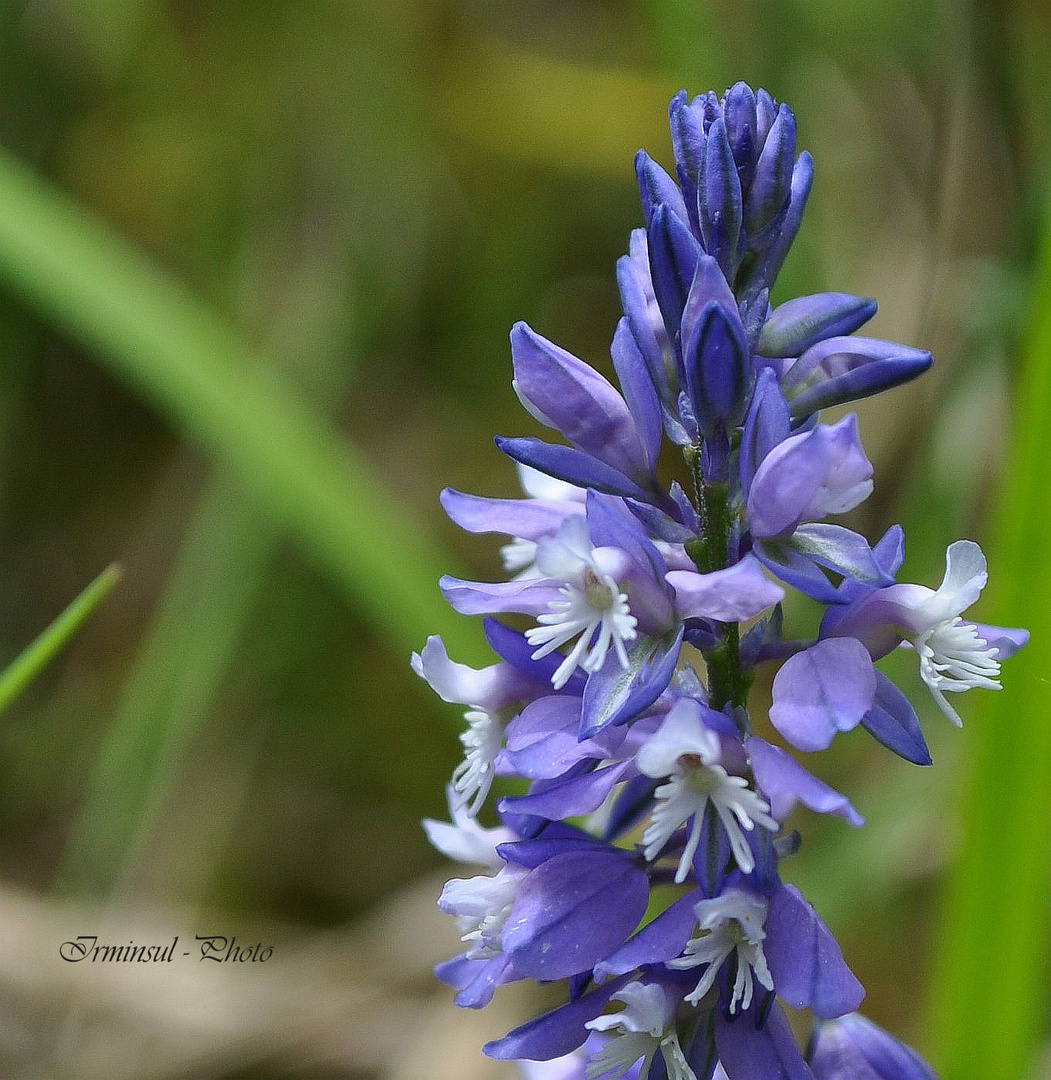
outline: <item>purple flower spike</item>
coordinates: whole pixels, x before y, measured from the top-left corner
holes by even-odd
[[[937,1080],[935,1073],[914,1051],[859,1014],[850,1014],[816,1027],[809,1060],[815,1080]]]
[[[875,312],[875,301],[833,291],[789,300],[772,311],[769,294],[802,220],[815,172],[811,156],[796,152],[796,116],[766,93],[739,82],[723,94],[675,95],[669,109],[674,171],[639,151],[634,164],[645,222],[616,266],[623,311],[610,348],[615,382],[519,322],[511,333],[515,391],[532,416],[563,434],[563,446],[531,438],[496,440],[518,465],[525,498],[481,498],[446,489],[441,503],[468,533],[503,533],[505,579],[491,583],[442,578],[440,587],[458,613],[525,615],[524,631],[486,619],[485,634],[500,662],[476,670],[450,661],[439,638],[431,638],[412,664],[443,699],[465,706],[464,756],[447,790],[451,823],[427,821],[424,828],[438,850],[487,872],[447,883],[438,904],[458,921],[466,952],[436,969],[466,1008],[487,1005],[499,985],[526,978],[561,986],[563,1004],[484,1047],[496,1059],[531,1059],[532,1080],[934,1080],[921,1059],[854,1013],[864,994],[827,926],[780,870],[803,839],[786,825],[798,806],[864,825],[851,801],[800,765],[793,751],[813,752],[859,724],[892,752],[921,765],[931,760],[913,705],[874,663],[900,645],[912,649],[924,681],[950,720],[959,721],[947,698],[971,687],[999,688],[1000,664],[1027,643],[1026,631],[965,621],[987,578],[986,557],[970,540],[951,545],[938,589],[897,582],[905,538],[896,525],[876,544],[829,519],[857,507],[874,486],[854,416],[820,424],[817,410],[897,385],[931,364],[925,351],[854,335]],[[819,602],[816,639],[785,639],[791,588]],[[779,1001],[818,1017],[809,1065],[797,1046]],[[753,669],[778,663],[766,717],[754,717]],[[494,800],[500,826],[483,829],[474,817],[503,779],[519,785]],[[684,484],[666,481],[663,435],[682,452]],[[750,734],[766,718],[791,745],[787,750]]]

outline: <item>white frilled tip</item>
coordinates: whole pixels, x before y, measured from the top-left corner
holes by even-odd
[[[913,611],[913,625],[918,632],[922,633],[959,616],[977,601],[988,579],[987,562],[983,552],[977,543],[969,540],[959,540],[950,545],[946,552],[946,567],[942,582],[934,593],[915,605]]]

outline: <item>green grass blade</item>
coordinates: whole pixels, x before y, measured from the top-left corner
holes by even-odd
[[[72,829],[60,883],[72,891],[105,895],[127,882],[168,799],[192,737],[208,713],[233,652],[242,637],[251,611],[266,585],[267,572],[278,549],[279,538],[273,527],[263,522],[241,487],[223,476],[215,476],[204,491],[164,597],[124,689],[113,721],[95,760],[82,807]]]
[[[1011,427],[1011,445],[990,553],[989,603],[981,615],[990,621],[1028,627],[1032,643],[1004,667],[1004,690],[969,709],[963,758],[971,764],[961,792],[960,845],[942,907],[932,980],[928,1032],[931,1060],[944,1080],[969,1080],[973,1077],[1024,1078],[1033,1074],[1034,1058],[1048,1006],[1047,980],[1051,855],[1048,826],[1051,816],[1051,726],[1047,704],[1051,653],[1051,508],[1046,494],[1051,461],[1048,419],[1051,415],[1051,218],[1049,214],[1035,279],[1030,318],[1014,400],[1017,409]]]
[[[114,565],[104,570],[83,591],[0,675],[0,713],[10,704],[55,656],[107,596],[120,579],[122,571]]]
[[[480,628],[473,622],[452,617],[435,584],[450,562],[375,477],[367,462],[342,440],[240,335],[150,261],[66,196],[43,182],[8,153],[0,151],[0,279],[44,316],[89,349],[107,367],[231,470],[254,496],[261,510],[285,529],[342,585],[354,604],[400,649],[419,648],[427,632],[442,632],[452,652],[465,659],[479,656]]]

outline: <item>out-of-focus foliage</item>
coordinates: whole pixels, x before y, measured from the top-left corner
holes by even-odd
[[[667,164],[666,102],[681,85],[696,93],[744,78],[792,104],[818,173],[810,210],[781,284],[785,295],[832,288],[880,298],[875,334],[933,349],[937,366],[920,382],[858,410],[881,495],[852,524],[873,536],[900,519],[911,537],[905,577],[936,585],[948,541],[970,535],[987,543],[1003,623],[1043,619],[1025,572],[1043,552],[1011,543],[1044,534],[1047,509],[1019,489],[996,501],[1002,470],[1032,468],[1044,418],[1030,410],[1016,461],[1004,462],[1017,350],[1046,189],[1050,18],[1025,0],[896,0],[862,8],[832,0],[770,0],[733,7],[680,0],[285,1],[11,0],[0,8],[0,260],[0,666],[16,656],[105,564],[121,561],[125,579],[66,651],[5,715],[0,734],[0,873],[34,901],[9,905],[9,926],[25,918],[27,942],[79,931],[105,909],[119,938],[174,903],[229,928],[273,924],[309,943],[295,954],[306,968],[347,921],[371,912],[392,942],[422,931],[390,898],[435,864],[417,819],[442,813],[442,783],[457,760],[457,712],[438,708],[408,670],[406,646],[446,627],[430,580],[441,569],[497,574],[496,542],[458,536],[436,505],[441,486],[509,495],[515,476],[490,439],[534,431],[509,390],[508,328],[517,319],[601,364],[618,314],[613,265],[639,220],[631,158],[640,145]],[[1019,706],[1036,726],[1047,698],[1038,667],[1009,671],[998,709],[969,708],[965,738],[925,715],[936,767],[923,772],[871,752],[861,733],[840,740],[824,778],[848,791],[870,823],[860,834],[810,817],[793,875],[826,917],[869,991],[868,1014],[966,1079],[1030,1059],[1048,1006],[1037,962],[1013,988],[1033,1005],[1028,1024],[999,1023],[987,1068],[959,1049],[968,1018],[944,1006],[933,1034],[915,1003],[955,992],[929,983],[927,958],[938,940],[940,972],[976,979],[977,913],[1014,918],[991,993],[1009,984],[1023,935],[1046,957],[1040,907],[983,907],[999,883],[996,794],[1033,761],[1004,759],[999,739]],[[297,1007],[278,1041],[212,1040],[209,1053],[175,1055],[167,1076],[411,1076],[420,1062],[455,1061],[450,1077],[487,1076],[477,1034],[452,1045],[447,1012],[432,1013],[419,963],[380,1004],[361,987],[388,985],[381,948],[371,974],[356,961],[338,1006],[361,1039],[341,1054],[328,1021],[311,1030],[300,982],[256,984]],[[56,982],[58,937],[28,992],[26,950],[0,951],[0,984],[17,1020],[0,1037],[7,1075],[141,1076],[164,1006],[141,1028],[123,1020],[135,998],[115,987],[105,1023],[80,1009],[92,981]],[[1045,897],[1048,786],[1022,784],[1031,811],[1011,855],[1015,893]],[[968,912],[968,933],[934,929],[939,883],[964,828],[990,840],[969,848],[947,911]],[[198,968],[171,1001],[168,1046],[204,1039],[183,1010]],[[206,1005],[233,1034],[247,998],[234,985]],[[1047,342],[1034,332],[1025,355],[1032,386],[1047,374]],[[413,1053],[365,1037],[385,1014]],[[959,796],[963,766],[998,777]],[[318,993],[336,996],[330,964]],[[812,612],[788,613],[804,631]]]

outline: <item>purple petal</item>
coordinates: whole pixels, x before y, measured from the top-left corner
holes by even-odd
[[[876,670],[877,689],[874,704],[862,720],[862,725],[883,745],[906,760],[919,765],[930,765],[932,761],[916,713],[907,698],[883,672]]]
[[[421,653],[412,656],[412,667],[415,673],[426,680],[432,689],[446,702],[469,705],[488,711],[499,710],[514,702],[534,698],[538,692],[547,693],[550,689],[505,663],[499,663],[479,670],[450,660],[440,637],[431,635]]]
[[[695,889],[677,900],[627,941],[595,966],[594,977],[599,982],[611,976],[627,973],[645,964],[661,963],[679,956],[693,933],[697,921],[693,907],[704,895]]]
[[[651,377],[626,316],[618,322],[611,347],[612,362],[627,405],[634,420],[639,440],[643,449],[646,472],[651,474],[655,467],[661,443],[662,429],[662,417],[658,391]]]
[[[762,539],[788,536],[802,521],[812,521],[832,513],[841,513],[858,505],[872,489],[872,470],[858,439],[856,418],[851,414],[833,425],[820,425],[811,431],[790,437],[772,449],[757,468],[747,498],[747,515],[752,536]]]
[[[551,693],[551,681],[563,658],[560,654],[550,654],[537,660],[531,659],[536,647],[528,643],[524,634],[490,618],[483,619],[483,631],[490,646],[499,657],[518,671],[545,686],[545,693]],[[586,679],[585,674],[578,669],[572,673],[563,687],[554,693],[578,697],[582,694]]]
[[[822,293],[792,299],[776,308],[764,325],[758,351],[760,355],[767,357],[798,357],[809,348],[826,339],[851,334],[876,314],[876,301],[839,293]]]
[[[749,187],[759,149],[755,92],[743,81],[735,84],[726,91],[723,101],[723,111],[728,141],[741,181],[742,188]]]
[[[859,534],[841,526],[822,522],[804,524],[798,527],[787,542],[793,548],[819,565],[836,573],[874,587],[888,586],[894,583],[893,578],[883,574],[866,539]],[[845,599],[845,590],[839,590],[840,603]]]
[[[803,151],[797,159],[793,168],[790,195],[786,211],[763,257],[748,274],[746,280],[736,282],[738,295],[743,297],[756,296],[764,289],[769,289],[773,284],[800,226],[802,217],[813,182],[813,159],[807,151]]]
[[[569,513],[583,513],[583,502],[553,501],[534,499],[503,499],[474,496],[446,488],[440,495],[441,505],[450,519],[466,531],[472,533],[485,533],[496,532],[531,540],[556,532]]]
[[[661,166],[652,160],[644,150],[639,150],[635,159],[635,171],[645,220],[649,222],[655,208],[659,205],[663,205],[689,226],[689,215],[682,195],[678,187]]]
[[[933,361],[929,352],[882,340],[850,336],[829,338],[813,345],[792,365],[782,381],[782,388],[790,402],[793,417],[800,418],[835,404],[862,398],[908,381],[927,370]]]
[[[517,438],[496,437],[495,442],[499,449],[513,460],[581,488],[591,488],[605,493],[652,502],[656,500],[655,494],[642,488],[632,479],[615,468],[580,450],[574,448],[550,444],[531,437]]]
[[[591,992],[529,1021],[497,1040],[487,1043],[483,1048],[483,1053],[492,1058],[502,1060],[523,1059],[545,1061],[565,1055],[582,1045],[589,1033],[585,1024],[602,1014],[612,996],[631,979],[628,975],[607,983]]]
[[[621,500],[589,491],[586,502],[586,513],[589,537],[595,547],[614,547],[624,552],[637,564],[659,580],[667,570],[664,561],[654,545],[640,528],[638,520],[627,508]]]
[[[516,969],[538,980],[560,979],[589,969],[620,945],[635,928],[645,912],[649,895],[649,883],[645,872],[635,866],[630,854],[612,848],[604,851],[566,852],[538,866],[523,880],[501,935],[502,946]]]
[[[600,670],[590,675],[585,686],[581,708],[580,738],[590,738],[607,728],[625,723],[653,704],[670,684],[681,649],[684,628],[680,625],[674,635],[659,639],[639,635],[628,651],[629,666],[624,670],[612,651]]]
[[[624,500],[632,513],[643,526],[651,538],[664,541],[670,544],[683,544],[696,538],[698,530],[697,526],[690,527],[682,524],[664,511],[635,500]]]
[[[773,1005],[765,1022],[759,1027],[756,1022],[757,1007],[754,1003],[750,1009],[729,1021],[720,1009],[716,1014],[716,1041],[720,1061],[729,1080],[813,1080],[813,1075],[800,1054],[785,1017],[779,1006]]]
[[[827,1020],[857,1009],[866,992],[847,966],[833,936],[794,885],[783,885],[770,899],[763,948],[778,996],[795,1008],[811,1008],[818,1017]]]
[[[468,960],[465,953],[457,957],[436,966],[435,973],[440,980],[458,991],[454,999],[456,1006],[464,1008],[482,1008],[489,1004],[497,986],[522,979],[524,976],[515,972],[506,956],[501,954],[487,960]]]
[[[838,591],[810,557],[795,549],[790,544],[773,541],[757,541],[753,547],[753,555],[776,576],[782,581],[808,596],[827,604],[839,605],[843,602]]]
[[[987,646],[996,650],[995,659],[1002,661],[1010,658],[1028,643],[1030,635],[1028,631],[1024,629],[1003,627],[984,624],[975,624],[979,636],[986,641]]]
[[[669,107],[669,121],[677,176],[693,229],[699,232],[699,222],[697,218],[697,183],[703,167],[706,139],[702,124],[703,110],[698,108],[696,103],[689,103],[686,91],[680,91],[673,98]]]
[[[769,712],[770,721],[788,741],[800,750],[813,751],[827,748],[837,732],[849,730],[858,724],[872,706],[877,688],[875,672],[868,652],[861,643],[851,638],[834,638],[823,641],[789,658],[778,671],[773,681],[773,703]]]
[[[503,757],[519,775],[531,779],[556,779],[580,762],[591,759],[598,760],[611,758],[627,732],[621,728],[607,730],[596,740],[580,740],[578,736],[580,713],[580,701],[563,695],[542,698],[531,703],[508,725],[506,750]]]
[[[603,376],[587,364],[519,322],[513,328],[510,336],[514,371],[514,388],[524,404],[537,419],[561,432],[572,445],[629,477],[644,478],[650,472],[633,418],[623,398]]]
[[[579,700],[569,696],[550,694],[531,702],[515,717],[508,723],[505,734],[507,749],[515,752],[523,750],[551,735],[561,731],[571,731],[575,740],[579,717]]]
[[[708,574],[685,570],[668,572],[665,579],[675,588],[677,609],[683,618],[708,618],[723,622],[737,622],[754,617],[784,598],[784,590],[765,576],[758,561],[749,555],[731,567]]]
[[[740,470],[742,490],[746,498],[750,489],[756,470],[772,449],[789,437],[791,429],[788,407],[780,390],[776,374],[770,367],[763,367],[758,373],[751,403],[745,419],[740,452]]]
[[[793,113],[787,106],[781,105],[756,164],[755,174],[744,208],[744,222],[747,229],[753,236],[775,220],[790,195],[791,177],[796,145],[796,127]]]
[[[669,339],[673,341],[679,329],[682,314],[699,259],[703,253],[701,245],[678,216],[659,205],[654,209],[647,231],[647,241],[652,283],[655,295],[661,311]]]
[[[675,401],[678,390],[677,379],[672,366],[672,348],[657,301],[654,295],[649,264],[647,236],[645,230],[637,229],[632,232],[629,255],[621,257],[616,263],[616,273],[622,306],[636,344],[645,362],[647,371],[660,399],[665,424],[675,428]],[[679,438],[669,430],[670,437],[681,442],[682,432],[677,432]]]
[[[554,821],[591,813],[599,807],[615,785],[632,771],[632,762],[624,761],[577,776],[561,782],[536,781],[528,795],[507,797],[501,800],[498,807],[500,812],[518,815],[535,815]]]
[[[512,612],[536,616],[548,610],[549,603],[561,599],[557,585],[553,585],[546,579],[525,579],[507,582],[485,583],[466,581],[446,575],[440,579],[439,586],[448,603],[460,614],[472,615]]]
[[[716,259],[727,278],[732,279],[737,269],[737,250],[742,220],[742,197],[740,180],[723,118],[718,116],[707,132],[702,189],[698,193],[699,224],[705,251]]]
[[[735,427],[743,417],[752,376],[750,355],[735,303],[730,309],[716,301],[705,306],[688,335],[683,337],[683,360],[686,386],[700,430],[707,439],[717,431]]]
[[[724,317],[739,323],[736,299],[714,257],[702,254],[699,258],[689,289],[680,324],[680,338],[684,342],[695,336],[703,316],[711,304],[722,306]]]
[[[602,835],[604,840],[612,841],[632,827],[651,809],[653,792],[662,781],[639,775],[629,780],[618,795],[608,815]]]
[[[863,825],[864,820],[846,797],[816,778],[782,749],[753,736],[745,742],[757,785],[769,803],[774,817],[783,822],[799,802],[816,812],[840,816],[856,827]]]
[[[904,559],[904,533],[900,525],[892,525],[871,550],[871,554],[883,581],[891,584]],[[820,637],[830,636],[832,630],[848,611],[847,604],[854,604],[870,594],[874,588],[873,584],[846,577],[837,589],[840,601],[827,609],[822,619]]]
[[[546,827],[538,838],[500,843],[496,849],[499,856],[508,863],[533,869],[561,854],[588,851],[609,851],[609,845],[598,839],[574,827],[559,823],[552,823]]]
[[[850,1014],[817,1027],[811,1053],[811,1067],[816,1080],[937,1080],[936,1074],[915,1052],[860,1015]]]

